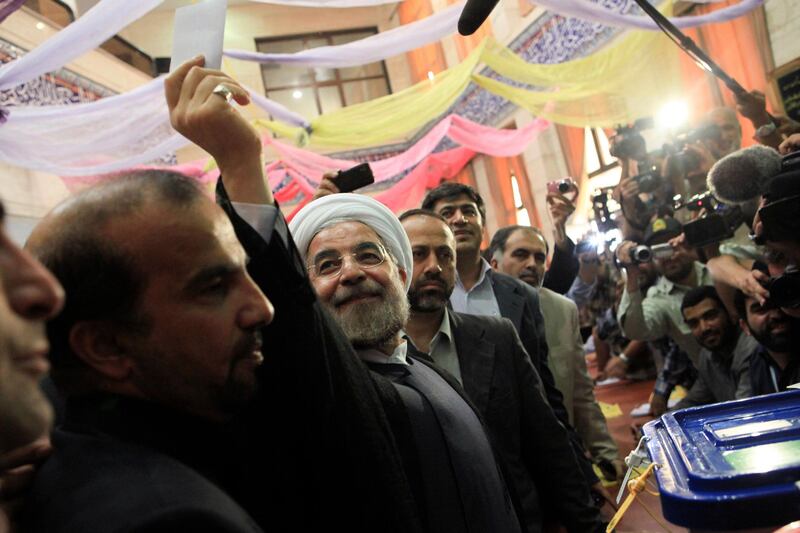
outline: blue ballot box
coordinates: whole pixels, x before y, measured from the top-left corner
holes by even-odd
[[[675,524],[693,529],[728,530],[783,525],[800,518],[800,390],[680,410],[666,415],[645,425],[643,429],[649,454],[652,461],[661,465],[656,471],[663,512],[666,519]]]

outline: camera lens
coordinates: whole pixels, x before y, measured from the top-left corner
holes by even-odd
[[[652,258],[652,253],[650,248],[644,245],[640,245],[630,250],[630,256],[631,260],[634,264],[651,262]]]
[[[558,191],[563,194],[568,192],[571,190],[571,186],[569,182],[565,180],[563,180],[558,183]]]

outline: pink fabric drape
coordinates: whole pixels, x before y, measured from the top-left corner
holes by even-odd
[[[386,181],[413,169],[392,187],[378,194],[376,198],[396,212],[418,206],[426,190],[433,187],[443,179],[453,179],[476,153],[502,157],[515,156],[522,152],[541,130],[549,126],[548,121],[536,120],[520,129],[498,129],[476,123],[456,115],[448,115],[405,152],[370,164],[377,182]],[[330,170],[350,168],[360,162],[333,158],[298,148],[266,136],[262,139],[279,153],[280,159],[269,163],[265,168],[271,188],[275,190],[289,176],[289,184],[274,192],[276,200],[286,203],[302,195],[300,205],[304,205],[313,194],[323,173]],[[202,160],[179,165],[162,167],[144,166],[135,169],[159,168],[183,173],[205,183],[215,181],[219,175],[218,168],[208,170],[208,161]],[[73,190],[111,179],[120,173],[81,177],[62,176],[69,190]],[[432,152],[446,136],[460,147],[436,153]]]
[[[520,129],[511,130],[494,128],[473,122],[457,115],[449,115],[432,128],[427,134],[406,151],[393,157],[370,163],[377,183],[394,177],[417,165],[431,153],[445,137],[474,152],[503,157],[520,154],[536,135],[550,124],[543,120],[536,120]],[[271,145],[280,155],[281,165],[277,165],[270,176],[270,184],[274,189],[286,175],[281,167],[290,169],[307,178],[316,186],[322,174],[330,170],[351,168],[360,162],[332,158],[290,145],[265,135],[264,142]]]

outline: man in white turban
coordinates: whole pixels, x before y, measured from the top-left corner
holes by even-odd
[[[307,265],[312,281],[323,304],[337,319],[349,340],[356,350],[374,348],[389,355],[402,343],[399,334],[408,317],[408,303],[404,296],[410,284],[410,272],[413,267],[410,244],[401,224],[390,210],[370,197],[354,194],[339,194],[324,197],[313,202],[300,211],[290,224],[290,230]],[[331,244],[335,236],[348,237],[355,243],[352,248],[339,249]],[[370,357],[380,359],[380,355],[370,349]],[[345,259],[349,253],[351,261]]]
[[[373,373],[373,379],[383,401],[410,480],[415,487],[415,498],[426,521],[426,530],[433,532],[521,532],[520,520],[512,504],[485,427],[454,377],[424,361],[405,338],[402,330],[408,317],[407,293],[413,269],[412,250],[403,227],[393,213],[373,198],[352,194],[333,194],[313,201],[298,212],[289,227],[308,269],[310,279],[322,304],[330,310],[360,357]]]

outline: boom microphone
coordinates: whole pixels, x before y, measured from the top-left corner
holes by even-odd
[[[719,201],[728,204],[742,204],[759,197],[767,190],[767,185],[772,178],[781,172],[781,156],[776,150],[759,144],[734,152],[717,161],[708,173],[707,184],[709,189]]]
[[[466,4],[462,12],[458,22],[458,32],[462,35],[467,36],[473,34],[483,23],[497,4],[499,0],[467,0]]]

